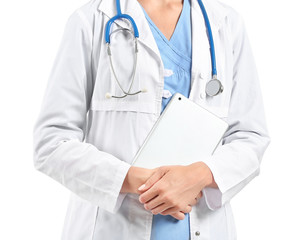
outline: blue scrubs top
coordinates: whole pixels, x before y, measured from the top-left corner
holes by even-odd
[[[192,56],[191,49],[191,13],[190,0],[183,0],[183,8],[175,29],[170,40],[166,38],[152,21],[143,8],[143,10],[157,44],[165,68],[164,75],[165,75],[164,82],[164,92],[162,100],[162,108],[161,112],[163,111],[173,95],[177,92],[182,94],[187,97],[189,97],[191,78],[191,60]],[[185,214],[185,220],[178,220],[169,215],[166,216],[158,214],[153,216],[151,236],[151,240],[183,240],[190,239],[190,235],[189,214]]]

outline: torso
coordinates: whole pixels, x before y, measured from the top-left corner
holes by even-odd
[[[163,67],[156,44],[152,38],[152,33],[146,30],[149,26],[138,6],[134,6],[132,0],[122,1],[128,3],[123,10],[133,16],[139,26],[140,36],[138,43],[139,51],[139,63],[138,72],[134,81],[132,90],[146,88],[149,92],[120,99],[105,99],[106,92],[111,92],[121,96],[122,92],[115,81],[109,65],[107,50],[105,43],[104,31],[107,21],[116,14],[115,2],[110,0],[97,1],[91,2],[95,4],[100,3],[99,10],[95,10],[91,13],[91,5],[81,9],[81,13],[89,23],[90,27],[86,29],[87,33],[91,32],[92,63],[94,87],[87,81],[87,95],[91,100],[86,131],[86,142],[92,144],[98,149],[130,164],[160,115],[164,80]],[[103,239],[120,240],[122,235],[127,239],[135,240],[140,239],[146,240],[150,238],[152,223],[152,213],[146,211],[135,195],[128,194],[119,198],[120,208],[117,213],[111,213],[104,207],[98,207],[74,194],[71,199],[64,229],[63,240]],[[211,15],[213,11],[209,8],[213,29],[214,39],[217,50],[217,66],[225,89],[222,94],[210,100],[204,96],[204,84],[210,77],[210,59],[206,32],[202,26],[202,16],[196,2],[192,1],[195,6],[192,12],[192,32],[192,50],[194,49],[192,57],[192,66],[193,70],[190,97],[194,102],[207,108],[221,118],[226,119],[229,113],[228,109],[232,87],[233,67],[233,40],[236,36],[232,33],[237,26],[232,27],[238,18],[232,14],[218,27],[217,19],[226,11],[217,8],[217,14]],[[204,198],[201,198],[197,205],[190,214],[190,225],[193,239],[203,238],[210,239],[234,239],[235,228],[231,209],[228,203],[214,212],[208,208]],[[112,49],[114,49],[116,71],[120,76],[127,75],[122,83],[126,90],[129,85],[133,63],[132,48],[125,48],[132,40],[128,34],[112,34]],[[159,11],[153,15],[157,11],[150,10],[148,5],[143,5],[149,0],[138,0],[147,10],[157,25],[169,40],[173,33],[172,31],[169,37],[158,20],[163,13]],[[112,179],[112,173],[106,170],[108,161],[99,161],[104,179]],[[179,11],[175,18],[166,15],[161,21],[168,19],[173,20],[173,32],[182,8],[179,6]],[[128,22],[119,20],[118,23],[130,28]],[[125,70],[125,64],[131,66]],[[108,205],[109,201],[103,201]],[[204,2],[215,2],[214,0]]]

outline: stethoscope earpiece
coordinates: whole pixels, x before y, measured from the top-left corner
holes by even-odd
[[[108,91],[105,95],[105,96],[107,99],[114,98],[123,98],[129,95],[134,95],[140,93],[145,93],[148,91],[146,90],[148,89],[144,88],[139,91],[135,93],[129,93],[123,92],[126,94],[123,96],[114,96],[110,93]]]
[[[109,99],[112,97],[111,93],[107,92],[105,95],[106,98]]]

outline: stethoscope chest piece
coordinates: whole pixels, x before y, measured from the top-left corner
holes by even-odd
[[[216,78],[213,78],[213,79],[208,82],[207,81],[206,88],[205,90],[207,95],[212,97],[213,96],[219,95],[218,94],[223,92],[223,86],[220,81]]]

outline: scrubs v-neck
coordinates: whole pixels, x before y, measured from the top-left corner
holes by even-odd
[[[162,100],[162,107],[161,114],[173,95],[177,92],[182,94],[188,98],[191,85],[191,23],[191,0],[183,0],[183,8],[172,36],[169,41],[153,22],[142,6],[143,10],[157,44],[164,67],[164,90]],[[183,240],[190,239],[190,235],[189,214],[186,212],[184,220],[178,220],[169,215],[164,215],[158,214],[153,216],[151,236],[151,240]]]

